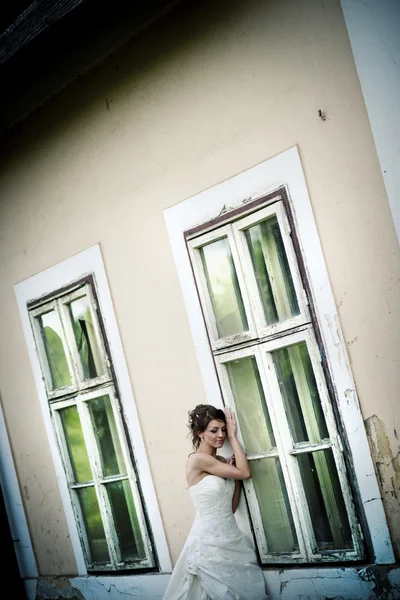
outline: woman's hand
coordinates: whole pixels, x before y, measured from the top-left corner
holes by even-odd
[[[237,427],[235,414],[229,407],[225,407],[226,425],[228,438],[231,439],[236,438]]]
[[[232,455],[231,457],[226,460],[227,464],[234,465],[235,465],[235,455]]]

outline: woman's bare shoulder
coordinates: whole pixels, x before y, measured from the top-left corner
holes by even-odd
[[[226,463],[227,462],[225,458],[221,456],[214,457],[209,454],[205,452],[198,451],[188,456],[187,465],[191,468],[202,470],[205,467],[209,466],[217,460],[220,462]]]
[[[198,468],[202,461],[202,459],[201,455],[205,453],[199,452],[194,452],[190,454],[189,455],[186,462],[186,464],[187,468],[194,469]]]
[[[187,463],[188,464],[195,468],[202,465],[204,462],[208,462],[209,460],[213,458],[208,453],[200,451],[196,451],[188,456]]]

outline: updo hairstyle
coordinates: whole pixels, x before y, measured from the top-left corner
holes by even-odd
[[[188,413],[189,417],[188,427],[190,431],[189,435],[191,436],[193,448],[196,450],[199,448],[201,441],[199,434],[205,430],[210,422],[214,419],[225,422],[226,424],[226,419],[224,411],[220,409],[218,409],[211,405],[200,404]]]

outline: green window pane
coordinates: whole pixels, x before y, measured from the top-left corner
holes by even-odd
[[[299,550],[298,543],[291,510],[281,467],[280,462],[278,458],[267,458],[259,460],[250,460],[250,466],[252,475],[252,479],[255,489],[261,515],[269,552],[294,552]]]
[[[86,296],[73,301],[69,305],[69,312],[83,372],[84,379],[89,379],[101,376],[104,372],[101,356],[101,350],[96,335],[93,323],[93,318],[88,298]]]
[[[125,480],[111,483],[106,485],[114,519],[115,526],[119,542],[121,554],[124,561],[143,559],[146,557],[140,528],[133,497],[129,481]]]
[[[280,389],[294,442],[308,441],[312,443],[316,443],[329,437],[311,362],[305,341],[273,352],[272,353]]]
[[[245,230],[245,234],[254,269],[257,285],[267,324],[271,324],[283,321],[299,314],[299,308],[291,274],[276,214],[266,220]]]
[[[249,330],[236,272],[228,239],[223,238],[204,246],[200,250],[200,254],[206,279],[207,285],[216,322],[218,333],[221,338]]]
[[[54,310],[39,316],[40,329],[46,354],[53,389],[58,389],[72,385],[71,378],[62,341],[62,330],[60,321],[57,314]]]
[[[76,490],[78,496],[86,530],[91,556],[92,563],[110,563],[109,553],[99,506],[95,489],[93,486]]]
[[[226,366],[236,406],[238,420],[243,438],[246,451],[250,454],[266,452],[275,447],[276,445],[269,414],[266,404],[255,357],[247,357],[226,363]]]
[[[85,443],[82,430],[79,414],[76,406],[71,406],[58,411],[61,419],[66,443],[68,450],[69,456],[76,483],[82,483],[93,480],[93,478]]]
[[[106,395],[89,401],[88,404],[94,431],[102,463],[103,475],[108,476],[126,473],[125,463],[123,457],[111,403],[109,396]]]
[[[321,551],[328,550],[350,549],[353,547],[350,526],[333,455],[331,450],[325,450],[299,455],[297,459],[310,513],[315,536],[318,547]]]

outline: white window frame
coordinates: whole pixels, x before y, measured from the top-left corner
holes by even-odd
[[[265,392],[268,409],[278,449],[260,454],[248,454],[248,460],[279,456],[290,503],[299,546],[299,552],[289,553],[268,553],[268,547],[261,521],[254,487],[251,479],[244,483],[248,503],[261,560],[264,563],[323,563],[359,560],[364,555],[363,545],[360,536],[360,527],[355,510],[342,455],[343,449],[336,425],[321,363],[318,348],[311,325],[299,331],[246,348],[216,356],[216,362],[226,403],[238,412],[226,370],[222,367],[227,363],[241,358],[255,356],[261,381]],[[330,550],[324,553],[318,552],[312,524],[307,510],[302,510],[307,504],[298,467],[290,458],[302,454],[330,448],[333,453],[351,530],[354,550]],[[316,444],[309,442],[294,443],[289,429],[274,367],[270,352],[296,344],[301,342],[306,343],[315,378],[328,431],[329,438]]]
[[[231,348],[232,338],[221,338],[214,342],[214,355],[225,402],[238,411],[231,387],[225,364],[251,355],[255,358],[277,444],[277,450],[254,456],[248,454],[248,460],[277,457],[280,462],[299,544],[299,552],[269,552],[255,490],[252,481],[245,482],[244,486],[261,561],[265,563],[300,563],[350,561],[363,559],[364,553],[360,525],[355,511],[342,454],[343,450],[335,421],[322,367],[320,354],[314,334],[297,260],[290,236],[290,226],[282,201],[275,198],[264,208],[256,206],[253,212],[243,217],[237,210],[232,217],[229,210],[226,214],[227,222],[204,234],[198,233],[188,244],[201,301],[207,303],[206,324],[209,329],[212,324],[213,311],[209,297],[200,255],[201,247],[225,237],[230,247],[248,322],[253,322],[247,292],[252,298],[252,306],[255,313],[256,332],[251,331],[233,337],[237,343],[241,341],[241,348],[237,350]],[[319,551],[298,464],[294,456],[326,449],[332,450],[352,536],[353,550],[348,549]],[[290,430],[271,354],[275,350],[291,346],[305,341],[311,362],[328,431],[329,438],[317,444],[309,442],[295,443]],[[244,230],[274,216],[276,216],[299,308],[299,314],[291,317],[281,318],[277,323],[267,325]],[[249,338],[253,341],[251,349],[244,348]],[[328,514],[333,514],[337,510],[328,511],[328,496],[325,501]],[[276,277],[280,271],[268,270]],[[265,261],[269,261],[269,256],[263,252]],[[237,427],[240,435],[240,419]],[[321,483],[322,494],[325,490]],[[281,336],[275,337],[278,332]]]
[[[218,228],[217,230],[204,234],[201,239],[197,238],[189,242],[189,248],[193,261],[194,267],[198,273],[202,280],[203,285],[199,286],[199,291],[205,311],[205,316],[209,331],[212,347],[217,349],[247,341],[255,338],[257,334],[252,312],[250,302],[240,269],[237,268],[239,257],[233,234],[232,227],[228,225]],[[249,328],[247,332],[238,333],[222,338],[219,337],[213,309],[211,303],[210,297],[206,290],[207,287],[204,272],[200,255],[197,248],[206,244],[227,237],[231,249],[233,262],[236,267],[236,271],[238,278],[238,282]]]
[[[37,352],[42,356],[46,357],[45,347],[40,329],[39,317],[53,310],[59,319],[61,328],[60,333],[60,337],[62,342],[68,368],[71,379],[71,385],[60,388],[53,388],[49,366],[47,360],[42,361],[42,369],[46,386],[47,394],[50,401],[63,396],[67,393],[73,393],[77,391],[78,387],[78,383],[75,377],[71,356],[67,348],[65,331],[61,317],[57,309],[57,300],[51,300],[44,305],[30,310],[29,313],[34,334],[37,346]]]
[[[253,309],[256,319],[258,334],[259,338],[270,336],[301,325],[310,321],[307,296],[303,287],[293,245],[290,236],[290,226],[281,200],[279,200],[264,208],[259,209],[245,217],[233,222],[232,226],[241,262],[244,266],[244,275],[246,279]],[[244,229],[257,224],[272,215],[276,215],[280,230],[300,311],[299,315],[271,324],[267,324],[259,295],[249,252],[244,233]]]
[[[333,295],[328,276],[297,147],[294,147],[232,178],[202,192],[164,211],[165,220],[192,333],[208,402],[222,408],[223,404],[219,384],[204,322],[185,239],[185,233],[224,214],[228,208],[233,210],[243,207],[245,202],[259,198],[275,191],[278,196],[280,187],[286,188],[305,267],[310,285],[310,291],[331,375],[336,391],[336,401],[354,468],[354,481],[364,525],[367,530],[367,543],[372,560],[378,564],[391,564],[395,562],[390,536],[358,400]],[[248,521],[243,511],[239,518],[249,531]]]
[[[102,334],[100,330],[99,316],[94,295],[92,289],[93,282],[84,281],[74,290],[62,290],[49,302],[38,301],[39,305],[29,310],[32,327],[37,345],[39,358],[45,377],[51,412],[66,473],[73,508],[78,524],[87,566],[90,570],[103,571],[113,571],[131,569],[154,568],[155,562],[136,479],[129,454],[126,437],[120,415],[119,404]],[[105,487],[107,483],[123,480],[129,481],[139,524],[140,534],[146,556],[144,560],[124,561],[121,555],[110,502]],[[103,475],[100,455],[91,423],[87,404],[90,400],[104,395],[109,397],[127,472],[126,474],[109,477]],[[86,298],[91,315],[96,343],[99,354],[97,362],[101,365],[102,375],[85,379],[73,329],[72,321],[68,310],[71,303],[82,298]],[[73,385],[54,390],[51,389],[47,354],[44,347],[39,321],[40,317],[51,311],[57,315],[60,326],[61,338]],[[74,476],[59,413],[61,409],[76,405],[93,478],[84,484],[75,482]],[[92,560],[85,522],[77,493],[79,489],[94,487],[96,495],[110,558],[107,564],[97,563]]]
[[[80,532],[87,564],[91,570],[102,571],[112,571],[137,568],[146,568],[154,566],[151,544],[149,539],[142,507],[142,500],[138,491],[136,475],[132,466],[120,413],[118,400],[114,387],[111,383],[105,387],[79,394],[72,399],[52,403],[50,408],[55,426],[57,438],[63,459],[74,512],[80,527]],[[126,566],[119,553],[119,545],[116,532],[112,522],[112,509],[103,484],[111,483],[119,481],[129,481],[138,520],[141,536],[147,559],[135,561],[135,567],[130,565]],[[107,476],[103,475],[101,459],[91,423],[87,403],[92,399],[97,398],[101,395],[108,396],[111,404],[126,469],[126,474]],[[110,563],[104,566],[91,562],[89,544],[79,501],[74,492],[85,487],[95,487],[105,533],[110,551]],[[83,483],[75,483],[75,478],[71,466],[59,412],[62,408],[76,406],[79,415],[93,477],[93,480]]]
[[[88,387],[97,386],[110,380],[111,377],[110,368],[99,325],[96,314],[92,311],[96,309],[96,302],[90,285],[86,285],[70,292],[58,299],[62,321],[67,341],[68,346],[72,351],[72,361],[75,371],[78,375],[78,385],[79,389],[87,389]],[[68,312],[68,304],[85,296],[88,297],[96,339],[101,355],[101,359],[103,370],[103,375],[93,378],[85,380],[82,370],[82,366],[71,321]]]
[[[307,297],[302,284],[293,246],[290,237],[290,227],[281,200],[275,199],[271,204],[235,221],[229,222],[201,235],[197,233],[188,236],[188,247],[198,284],[198,291],[204,311],[204,315],[213,350],[223,350],[230,346],[265,337],[299,326],[310,321]],[[252,266],[250,254],[243,230],[251,225],[255,225],[274,214],[277,218],[287,258],[300,311],[299,315],[271,324],[267,324]],[[248,330],[221,338],[218,334],[215,316],[207,286],[204,270],[199,250],[204,246],[223,238],[228,240],[231,251],[248,325]]]
[[[152,531],[153,545],[160,571],[167,573],[171,572],[172,568],[169,552],[143,439],[121,340],[99,244],[88,249],[15,285],[15,291],[27,346],[43,416],[60,490],[73,550],[79,575],[88,575],[84,553],[80,539],[76,517],[70,498],[66,474],[58,445],[57,435],[53,427],[46,389],[27,306],[33,300],[43,297],[51,299],[53,293],[92,274],[96,287],[96,292],[108,346],[119,391],[121,407],[124,416],[128,436],[135,458],[136,467],[149,523]]]

